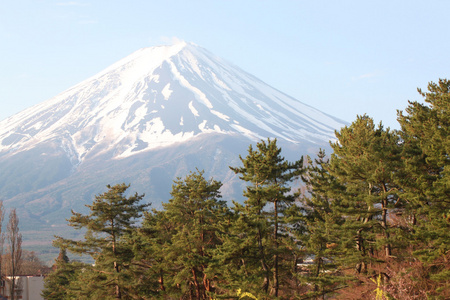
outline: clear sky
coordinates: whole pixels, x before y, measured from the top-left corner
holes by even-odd
[[[416,88],[426,89],[428,82],[450,77],[450,42],[448,30],[450,26],[450,0],[414,1],[371,1],[231,0],[130,0],[126,1],[104,0],[18,0],[0,1],[0,120],[56,95],[140,48],[170,43],[175,38],[195,43],[243,69],[283,92],[338,118],[351,122],[360,114],[366,113],[391,128],[398,128],[395,109],[405,109],[408,100],[422,100]]]

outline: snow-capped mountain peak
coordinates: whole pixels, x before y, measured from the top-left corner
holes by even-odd
[[[256,78],[194,44],[182,42],[171,46],[163,46],[140,49],[97,74],[54,97],[0,122],[0,155],[11,155],[43,143],[49,143],[66,151],[74,165],[80,164],[86,157],[109,152],[115,158],[122,158],[153,149],[183,142],[203,134],[245,135],[252,141],[272,137],[296,143],[304,142],[322,144],[333,138],[334,130],[342,126],[343,122],[298,101],[269,86]]]

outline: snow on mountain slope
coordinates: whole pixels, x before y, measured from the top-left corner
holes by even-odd
[[[245,156],[247,147],[260,139],[277,138],[284,157],[291,161],[305,154],[314,154],[320,148],[329,148],[328,141],[334,138],[334,130],[343,126],[345,122],[327,115],[284,94],[238,68],[216,57],[204,49],[193,44],[180,43],[175,45],[141,49],[53,98],[23,111],[0,122],[0,198],[6,207],[16,207],[20,217],[25,242],[41,244],[44,239],[49,250],[55,230],[64,227],[72,209],[81,213],[95,196],[105,190],[106,185],[124,182],[132,184],[133,191],[146,194],[146,200],[156,208],[170,198],[170,189],[174,179],[185,176],[197,168],[205,171],[205,178],[212,178],[223,182],[221,193],[226,200],[242,200],[244,185],[228,167],[240,165],[239,155]]]
[[[246,136],[253,141],[273,137],[293,143],[323,144],[334,137],[334,130],[343,126],[344,122],[325,114],[286,95],[238,68],[216,57],[204,49],[193,44],[183,42],[175,45],[140,49],[97,74],[49,100],[25,110],[0,122],[0,156],[11,155],[33,148],[42,143],[50,142],[64,149],[74,166],[80,165],[86,157],[109,152],[117,159],[131,156],[135,154],[185,141],[205,133],[216,133],[230,135],[237,134]]]

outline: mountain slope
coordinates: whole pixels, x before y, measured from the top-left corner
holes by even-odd
[[[224,182],[223,192],[227,200],[240,197],[242,185],[227,167],[239,165],[239,154],[244,155],[249,144],[268,137],[277,138],[288,159],[297,159],[304,154],[313,154],[320,148],[327,148],[329,140],[334,138],[334,130],[343,126],[344,122],[321,112],[269,86],[251,75],[213,55],[204,49],[193,44],[180,43],[175,45],[141,49],[99,73],[49,100],[25,110],[0,122],[0,197],[6,205],[16,207],[26,220],[25,228],[48,228],[62,224],[70,215],[70,209],[83,210],[85,203],[90,203],[94,195],[103,192],[105,185],[120,182],[132,183],[132,191],[148,194],[146,200],[158,206],[160,202],[168,200],[172,180],[196,168],[205,169],[207,175]]]

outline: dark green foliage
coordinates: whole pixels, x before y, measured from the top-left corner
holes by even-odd
[[[84,272],[79,274],[83,280],[84,284],[81,288],[81,293],[88,294],[95,293],[107,298],[125,298],[129,290],[129,280],[133,280],[127,272],[132,258],[132,254],[126,241],[125,236],[130,234],[135,228],[135,223],[149,204],[138,204],[144,196],[136,194],[127,198],[124,195],[129,186],[124,184],[119,184],[114,186],[108,186],[108,191],[96,197],[92,205],[87,205],[91,212],[87,215],[72,212],[73,216],[69,220],[69,225],[77,229],[86,229],[85,239],[81,241],[66,240],[58,236],[56,243],[73,253],[91,256],[95,260],[95,265],[90,272]]]
[[[336,133],[337,141],[331,144],[334,151],[329,162],[324,160],[324,153],[320,153],[314,165],[311,161],[307,174],[303,179],[308,186],[310,197],[303,197],[306,234],[302,237],[306,240],[306,251],[314,260],[307,281],[314,284],[313,294],[318,295],[340,289],[351,283],[356,284],[361,281],[368,280],[385,268],[387,263],[394,257],[401,257],[405,254],[403,250],[408,244],[404,240],[405,234],[401,227],[394,223],[397,213],[405,209],[406,202],[399,197],[400,188],[396,181],[401,168],[401,145],[397,133],[380,125],[376,126],[371,118],[365,115],[358,117],[350,126],[346,126]]]
[[[419,88],[419,92],[425,99],[426,104],[421,104],[417,102],[410,102],[405,115],[400,111],[398,119],[401,126],[401,136],[403,140],[403,150],[402,154],[403,164],[402,176],[398,179],[403,189],[402,195],[410,204],[411,219],[413,224],[414,237],[418,246],[414,254],[424,262],[434,265],[435,274],[432,274],[432,279],[442,283],[445,289],[449,290],[450,228],[450,112],[450,80],[442,79],[437,83],[429,83],[427,92],[422,92]]]
[[[170,241],[173,226],[168,221],[163,211],[159,211],[153,210],[153,213],[145,212],[142,226],[129,236],[129,242],[130,248],[133,252],[134,258],[129,270],[134,276],[134,281],[133,290],[136,297],[145,297],[162,295],[167,293],[167,288],[164,279],[168,272],[168,265],[165,256],[165,248]]]
[[[77,282],[77,277],[85,265],[81,263],[77,262],[69,262],[69,259],[66,254],[66,250],[64,248],[60,248],[60,253],[53,266],[53,271],[49,275],[45,277],[44,289],[42,292],[42,296],[44,299],[51,300],[79,299],[79,297],[75,294]]]
[[[342,188],[337,189],[332,197],[340,204],[335,206],[341,216],[346,216],[345,222],[340,226],[342,236],[349,251],[345,251],[345,260],[350,263],[352,259],[358,273],[365,272],[368,264],[374,262],[375,253],[383,249],[385,259],[392,254],[392,248],[389,221],[389,213],[393,212],[395,208],[401,208],[401,202],[398,197],[398,187],[394,182],[394,177],[400,165],[399,146],[398,136],[389,129],[385,130],[381,124],[376,128],[372,119],[366,116],[359,116],[349,127],[345,127],[335,134],[339,141],[331,144],[334,151],[330,160],[329,171]]]
[[[313,285],[313,288],[308,293],[310,297],[326,294],[341,286],[345,285],[345,277],[338,269],[336,258],[340,254],[341,236],[336,229],[343,225],[345,219],[339,212],[339,199],[333,199],[332,196],[338,194],[346,188],[339,184],[333,176],[328,173],[329,162],[326,158],[325,152],[321,150],[314,162],[308,156],[306,172],[301,178],[306,185],[306,189],[301,198],[301,206],[298,207],[297,222],[297,238],[302,241],[305,250],[303,258],[303,262],[298,269],[299,280]]]
[[[370,283],[375,276],[381,276],[384,289],[396,295],[401,295],[402,286],[420,287],[420,290],[408,291],[408,295],[448,296],[449,263],[450,227],[448,163],[450,104],[449,90],[450,84],[448,80],[440,80],[439,84],[430,83],[428,93],[421,92],[429,106],[411,102],[406,115],[399,113],[399,119],[402,129],[398,132],[374,125],[372,119],[367,116],[358,116],[355,122],[336,133],[337,141],[331,144],[334,151],[329,162],[324,159],[324,153],[320,153],[315,162],[309,161],[308,171],[303,179],[309,189],[302,199],[301,213],[298,217],[299,240],[304,241],[306,254],[310,255],[314,262],[309,268],[308,276],[300,279],[315,284],[309,295],[317,296],[340,288],[344,298],[359,293],[368,293],[370,287],[360,283]],[[422,265],[411,257],[412,253],[427,264]],[[414,280],[414,274],[425,273]],[[353,288],[345,289],[348,284]],[[352,283],[352,277],[357,280]]]
[[[217,224],[227,212],[225,201],[219,200],[221,198],[219,190],[222,184],[214,180],[205,180],[202,172],[192,173],[183,180],[176,180],[171,193],[172,199],[163,204],[168,221],[173,227],[170,246],[166,248],[166,259],[171,265],[171,270],[174,275],[172,285],[179,285],[183,294],[195,295],[195,299],[206,299],[208,293],[213,293],[215,272],[209,268],[214,261],[213,252],[220,242],[216,234],[218,230]]]
[[[295,265],[295,254],[297,250],[290,234],[290,229],[285,211],[293,205],[295,198],[291,191],[290,183],[302,173],[302,160],[291,163],[287,161],[280,154],[282,149],[277,146],[276,141],[268,139],[266,144],[264,140],[257,144],[257,151],[250,146],[246,158],[240,157],[243,167],[229,167],[244,180],[249,184],[244,192],[246,198],[244,207],[236,204],[234,210],[236,214],[235,222],[230,230],[231,234],[224,243],[223,249],[228,249],[228,253],[224,251],[221,255],[225,261],[229,260],[233,262],[232,266],[228,272],[230,277],[241,276],[240,283],[256,294],[278,296],[281,285],[287,286],[287,282],[281,283],[280,278],[293,270]]]
[[[140,260],[141,270],[153,285],[152,290],[157,292],[161,295],[169,295],[179,297],[190,297],[196,299],[206,299],[216,292],[215,288],[216,272],[212,266],[217,265],[213,250],[221,243],[217,235],[220,221],[229,213],[225,201],[220,200],[221,196],[219,190],[222,184],[212,179],[207,181],[203,176],[204,172],[198,170],[182,179],[178,178],[174,183],[171,194],[173,198],[167,203],[163,203],[164,211],[155,211],[146,214],[142,228],[138,233],[139,242],[136,248]]]

